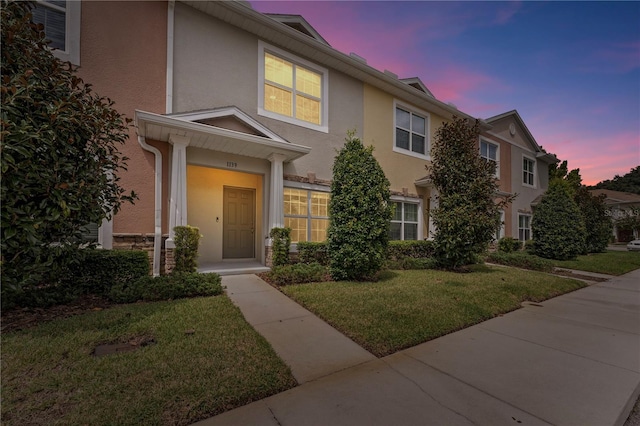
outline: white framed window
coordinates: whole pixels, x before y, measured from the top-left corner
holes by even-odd
[[[505,214],[504,210],[500,210],[499,214],[500,218],[500,222],[496,231],[495,237],[494,237],[496,241],[498,241],[505,236]]]
[[[531,239],[531,215],[525,214],[518,214],[518,230],[519,240],[523,242]]]
[[[389,233],[389,240],[419,240],[419,215],[420,207],[419,203],[404,202],[398,201],[392,201],[392,203],[395,207],[394,214],[391,221]]]
[[[293,124],[328,133],[328,70],[273,46],[259,41],[259,50],[258,114]]]
[[[322,242],[326,240],[327,231],[329,223],[329,205],[330,193],[294,188],[284,188],[284,226],[291,228],[291,242],[296,243],[302,241]]]
[[[38,0],[32,10],[32,18],[34,22],[43,24],[46,37],[52,42],[48,45],[53,49],[53,54],[60,59],[64,61],[69,61],[76,65],[80,65],[80,34],[81,2],[69,0]]]
[[[428,155],[430,149],[429,142],[429,126],[430,118],[429,113],[405,106],[394,100],[394,139],[393,151],[426,159]]]
[[[499,145],[480,138],[480,156],[486,161],[492,161],[495,165],[495,176],[499,178]]]
[[[523,185],[535,187],[535,166],[536,165],[535,160],[527,157],[523,155],[522,181]]]

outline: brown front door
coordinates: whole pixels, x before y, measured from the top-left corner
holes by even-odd
[[[224,187],[223,198],[223,259],[244,258],[255,258],[254,220],[255,212],[255,191],[251,189],[247,189]]]

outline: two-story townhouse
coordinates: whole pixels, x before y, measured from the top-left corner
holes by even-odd
[[[174,226],[187,224],[198,226],[202,235],[200,265],[215,268],[247,260],[243,268],[268,264],[270,228],[284,226],[292,228],[293,241],[323,241],[326,237],[332,162],[348,131],[355,130],[365,143],[375,145],[375,154],[391,182],[397,214],[392,223],[392,239],[421,239],[430,237],[428,211],[435,194],[425,176],[433,134],[440,125],[454,116],[473,118],[436,99],[418,78],[404,79],[368,66],[363,58],[335,51],[301,16],[260,14],[244,2],[189,1],[151,2],[52,2],[66,5],[66,38],[57,54],[65,55],[77,48],[81,75],[95,86],[97,92],[115,100],[117,109],[136,120],[124,152],[129,158],[129,171],[122,176],[124,186],[135,190],[141,198],[100,228],[104,247],[147,247],[152,255],[154,274],[164,270],[162,251],[172,254]],[[535,142],[520,119],[516,124],[527,140],[512,141],[500,131],[502,115],[491,124],[483,123],[484,138],[478,142],[482,154],[483,140],[499,144],[501,191],[510,192],[505,164],[514,167],[514,146],[538,160]],[[539,190],[546,187],[546,181],[534,180]],[[516,207],[526,214],[528,206]],[[495,154],[489,147],[488,158]]]
[[[548,154],[536,141],[519,114],[516,109],[484,120],[491,126],[481,139],[486,138],[488,143],[494,143],[500,153],[501,192],[518,194],[510,207],[505,213],[505,236],[511,236],[523,242],[532,239],[531,222],[535,206],[548,187],[549,165],[559,160],[552,154]]]

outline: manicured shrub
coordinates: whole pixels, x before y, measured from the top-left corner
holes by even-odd
[[[290,260],[289,256],[291,240],[291,228],[273,228],[270,232],[270,236],[272,240],[272,266],[280,266],[289,264]]]
[[[328,248],[331,276],[336,280],[362,280],[373,277],[381,269],[385,262],[392,209],[390,201],[389,182],[373,154],[373,147],[365,148],[360,139],[354,137],[353,133],[349,133],[345,145],[338,153],[334,161],[330,205],[330,224],[328,230]]]
[[[200,237],[199,228],[186,225],[188,226],[176,226],[174,229],[174,237],[175,249],[174,254],[175,264],[173,272],[178,273],[195,273],[197,269],[198,249]]]
[[[553,264],[550,260],[542,258],[522,252],[514,252],[510,253],[500,252],[489,253],[487,258],[487,262],[528,269],[545,272],[549,272],[553,270]]]
[[[405,270],[437,269],[438,264],[437,260],[433,258],[417,258],[405,257],[400,259],[392,260],[388,260],[386,265],[386,269]]]
[[[563,260],[573,259],[579,254],[583,253],[585,248],[585,237],[586,233],[582,215],[565,181],[555,180],[550,186],[534,212],[531,226],[535,243],[534,253],[539,256],[550,259]]]
[[[297,245],[299,260],[300,263],[312,263],[316,262],[322,265],[327,266],[329,265],[329,259],[327,246],[327,242],[298,242]]]
[[[138,301],[155,301],[202,296],[212,296],[221,294],[223,292],[220,275],[213,273],[200,274],[198,273],[173,273],[168,275],[155,277],[148,276],[113,286],[108,294],[109,299],[118,303],[132,303]]]
[[[272,283],[278,285],[285,285],[326,281],[330,280],[328,268],[318,263],[298,263],[300,264],[286,265],[274,267],[268,274],[268,280]]]
[[[510,253],[519,251],[522,247],[522,243],[518,240],[511,237],[502,237],[498,242],[498,251],[505,253]]]
[[[403,241],[389,241],[388,252],[387,258],[390,260],[398,260],[406,258],[420,259],[421,258],[429,258],[433,256],[434,250],[433,241],[419,240],[410,241],[407,240]]]
[[[574,198],[583,216],[586,231],[585,246],[584,254],[589,253],[596,253],[605,251],[612,233],[613,223],[611,218],[607,213],[607,207],[604,201],[606,197],[604,195],[598,196],[592,195],[586,186],[580,186],[575,193]]]

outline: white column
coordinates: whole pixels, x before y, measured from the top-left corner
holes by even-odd
[[[271,163],[270,190],[269,211],[269,227],[268,231],[275,227],[284,227],[283,194],[283,162],[286,157],[281,154],[271,154],[268,158]]]
[[[187,225],[186,181],[186,148],[189,144],[189,138],[175,135],[170,135],[169,141],[173,146],[171,170],[170,197],[169,224],[169,237],[166,243],[166,248],[175,248],[174,241],[174,227]]]
[[[433,222],[433,218],[431,214],[431,210],[437,208],[439,204],[438,201],[438,193],[435,188],[431,187],[430,192],[430,201],[429,224],[429,232],[428,239],[431,240],[434,238],[437,231]]]
[[[111,250],[113,247],[113,221],[105,218],[102,222],[98,229],[98,244],[104,249]]]

